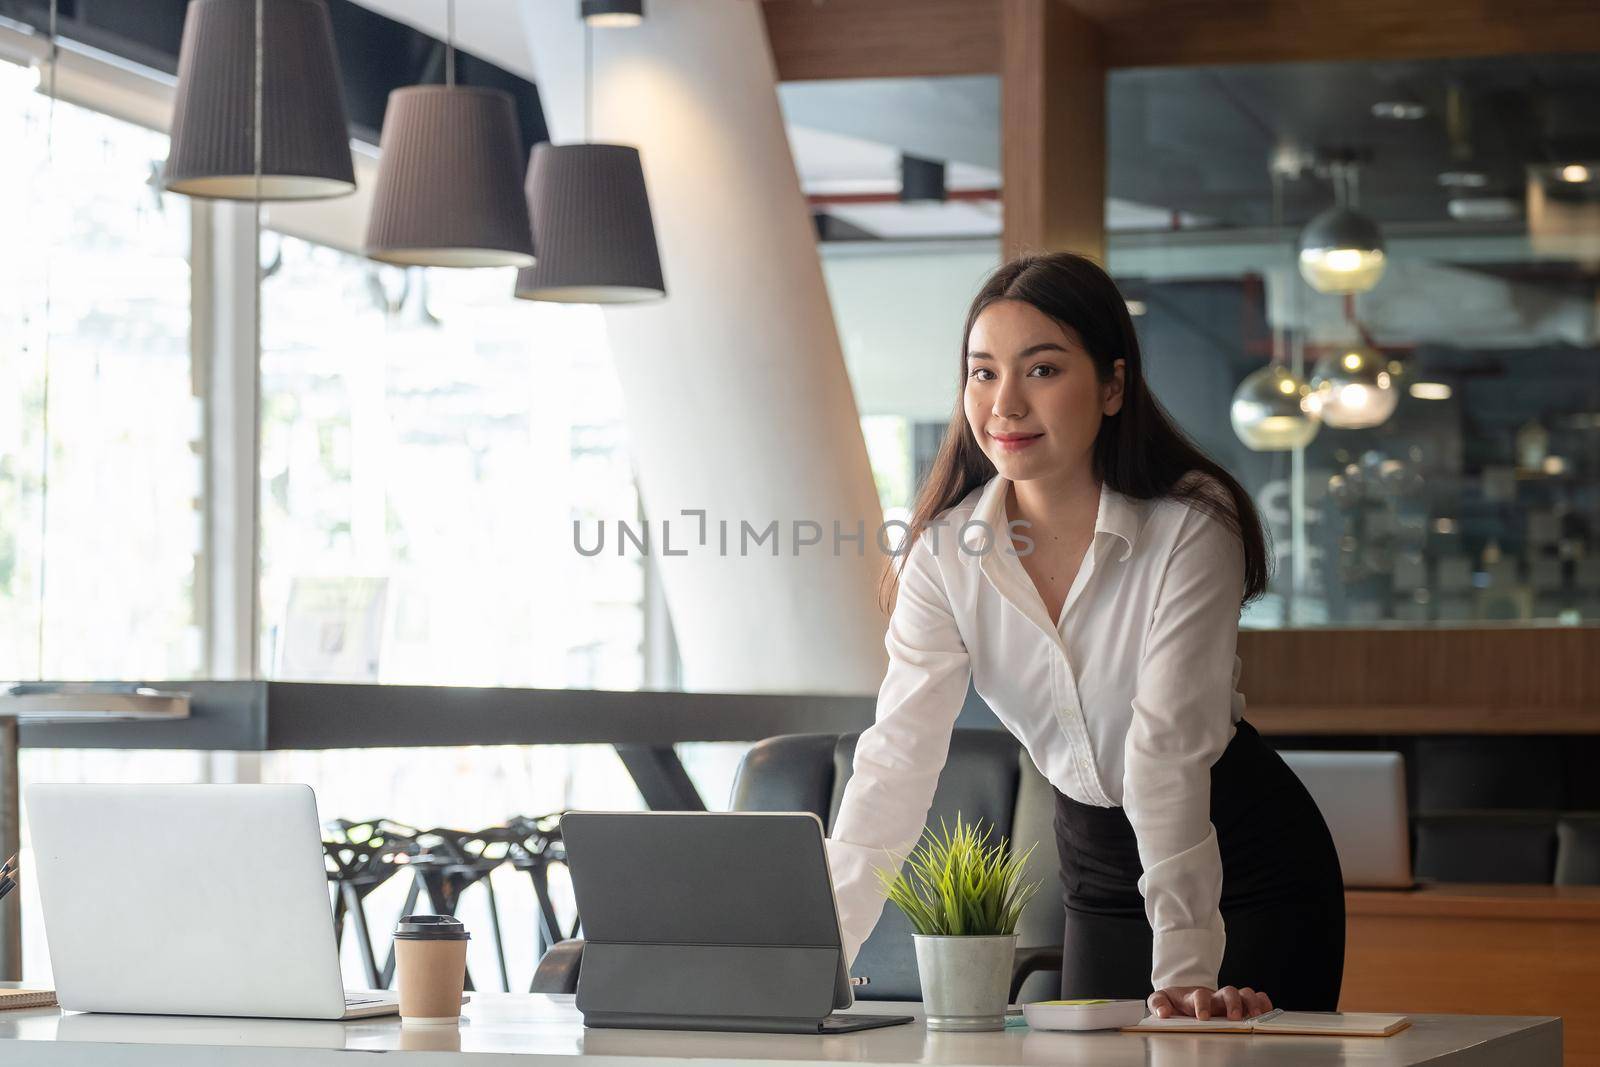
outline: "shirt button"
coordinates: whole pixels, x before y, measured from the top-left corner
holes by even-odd
[[[1075,713],[1075,708],[1069,706],[1061,709],[1061,713],[1064,718],[1071,719]]]

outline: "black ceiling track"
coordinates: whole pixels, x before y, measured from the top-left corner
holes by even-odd
[[[405,24],[376,13],[349,0],[326,0],[331,16],[352,137],[377,145],[389,91],[411,84],[442,84],[444,80],[444,43]],[[58,0],[58,28],[62,37],[168,74],[175,74],[187,0]],[[525,148],[549,139],[537,88],[532,82],[459,48],[455,51],[457,83],[503,89],[514,98]],[[0,0],[0,17],[46,32],[49,18],[49,0]]]

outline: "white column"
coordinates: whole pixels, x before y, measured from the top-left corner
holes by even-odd
[[[712,536],[682,556],[664,557],[652,542],[681,651],[686,689],[874,692],[883,678],[885,657],[877,581],[884,557],[874,547],[881,513],[817,254],[812,223],[797,179],[778,104],[775,73],[758,4],[752,0],[653,2],[639,28],[593,30],[593,140],[633,144],[641,150],[669,295],[657,305],[607,308],[605,323],[622,390],[631,443],[653,536],[671,519],[673,549],[686,546],[697,523],[679,512],[704,509]],[[575,0],[524,0],[522,9],[542,102],[556,142],[582,140],[583,31]],[[778,521],[780,555],[765,545],[747,557],[737,554],[741,521],[761,531]],[[795,551],[792,524],[809,520],[821,525],[824,543]],[[865,552],[849,541],[833,552],[834,522],[847,535],[864,526]],[[730,554],[718,552],[718,520],[730,523]]]
[[[219,679],[249,679],[263,676],[258,657],[259,452],[258,263],[257,219],[254,204],[196,201],[191,204],[192,354],[196,391],[203,401],[206,443],[204,451],[204,538],[199,597],[203,620],[205,677]],[[208,782],[260,782],[261,753],[209,752],[206,761]]]

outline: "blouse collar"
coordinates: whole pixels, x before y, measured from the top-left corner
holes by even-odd
[[[1139,502],[1119,492],[1102,482],[1094,531],[1097,542],[1101,534],[1111,535],[1123,543],[1117,560],[1126,561],[1131,554],[1142,526],[1143,512]],[[997,539],[1005,528],[1004,504],[1011,481],[997,473],[985,486],[971,516],[972,525],[964,529],[962,536],[969,549],[979,549],[985,538]],[[980,521],[986,526],[976,526]]]

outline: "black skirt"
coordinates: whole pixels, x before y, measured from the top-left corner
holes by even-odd
[[[1219,975],[1220,985],[1247,986],[1269,994],[1275,1006],[1293,1010],[1336,1011],[1342,979],[1345,931],[1342,877],[1332,838],[1312,798],[1291,769],[1244,721],[1212,770],[1211,820],[1217,832],[1223,871],[1221,907],[1227,941]],[[1085,805],[1057,792],[1055,824],[1066,913],[1061,996],[1069,999],[1094,997],[1145,998],[1151,993],[1152,935],[1136,883],[1143,873],[1134,833],[1123,809]]]

